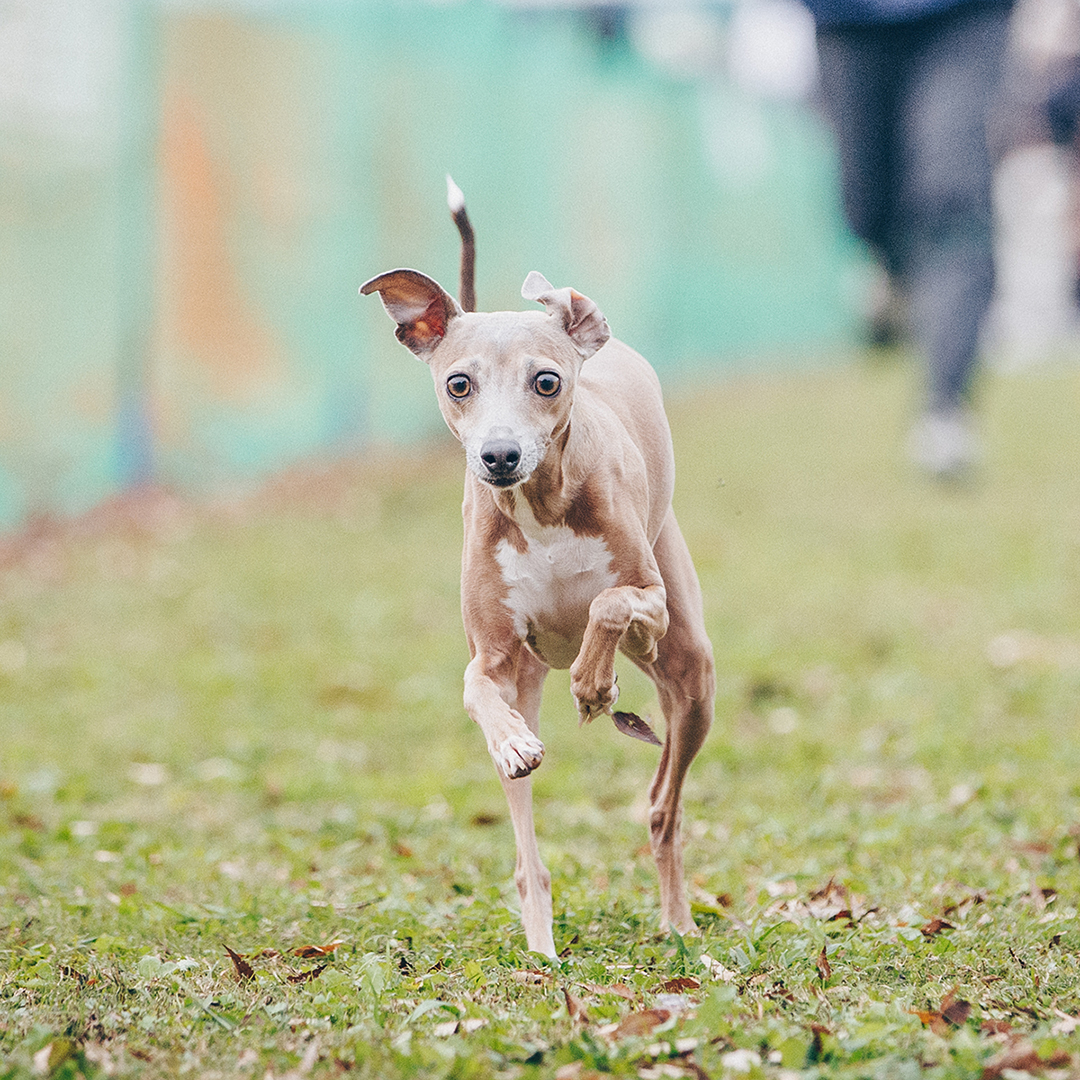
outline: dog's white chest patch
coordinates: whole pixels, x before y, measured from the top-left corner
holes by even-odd
[[[539,536],[527,536],[528,549],[521,553],[505,539],[498,543],[495,554],[509,592],[505,602],[513,615],[516,632],[547,665],[554,668],[568,668],[577,656],[588,620],[589,606],[600,591],[616,584],[618,579],[611,569],[612,556],[605,542],[600,537],[578,536],[567,526],[541,530]]]

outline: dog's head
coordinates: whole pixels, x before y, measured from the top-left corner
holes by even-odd
[[[444,420],[465,448],[468,467],[482,482],[504,489],[527,481],[569,422],[574,388],[581,364],[609,339],[607,321],[593,302],[570,288],[554,289],[540,273],[530,272],[522,288],[522,297],[544,304],[546,312],[466,313],[436,281],[414,270],[400,269],[378,276],[360,286],[362,295],[378,292],[389,315],[397,322],[396,337],[431,368]]]

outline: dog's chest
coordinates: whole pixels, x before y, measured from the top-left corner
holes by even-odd
[[[560,526],[526,536],[528,547],[521,552],[505,539],[500,541],[495,552],[508,592],[506,603],[514,618],[515,630],[541,660],[552,668],[568,668],[577,656],[587,622],[591,602],[603,589],[616,585],[617,579],[611,568],[612,556],[605,542],[600,537],[576,535],[570,527]]]

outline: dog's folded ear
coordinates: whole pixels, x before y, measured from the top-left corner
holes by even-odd
[[[361,286],[359,291],[363,296],[378,291],[388,313],[397,323],[396,337],[420,359],[427,361],[445,335],[452,319],[464,313],[456,300],[432,279],[417,271],[409,269],[398,269],[375,277]]]
[[[569,287],[556,289],[538,271],[531,271],[526,279],[521,290],[523,298],[541,303],[546,307],[549,313],[561,319],[567,333],[582,357],[587,359],[610,339],[610,330],[606,320],[594,302]]]

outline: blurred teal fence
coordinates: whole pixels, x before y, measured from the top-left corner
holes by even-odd
[[[647,354],[668,381],[756,356],[797,359],[846,339],[854,323],[847,283],[855,255],[839,223],[830,150],[818,122],[805,107],[755,101],[723,78],[678,79],[657,69],[626,45],[599,43],[574,10],[527,11],[480,0],[459,2],[48,0],[15,0],[0,10],[0,468],[0,525],[10,528],[34,514],[78,512],[126,486],[154,480],[192,493],[237,489],[301,457],[354,451],[379,440],[413,437],[439,424],[426,369],[397,345],[378,300],[357,298],[358,283],[393,266],[415,266],[456,292],[458,242],[445,206],[443,176],[449,170],[467,194],[479,244],[478,296],[481,309],[524,306],[517,291],[531,268],[596,299],[617,335]]]

